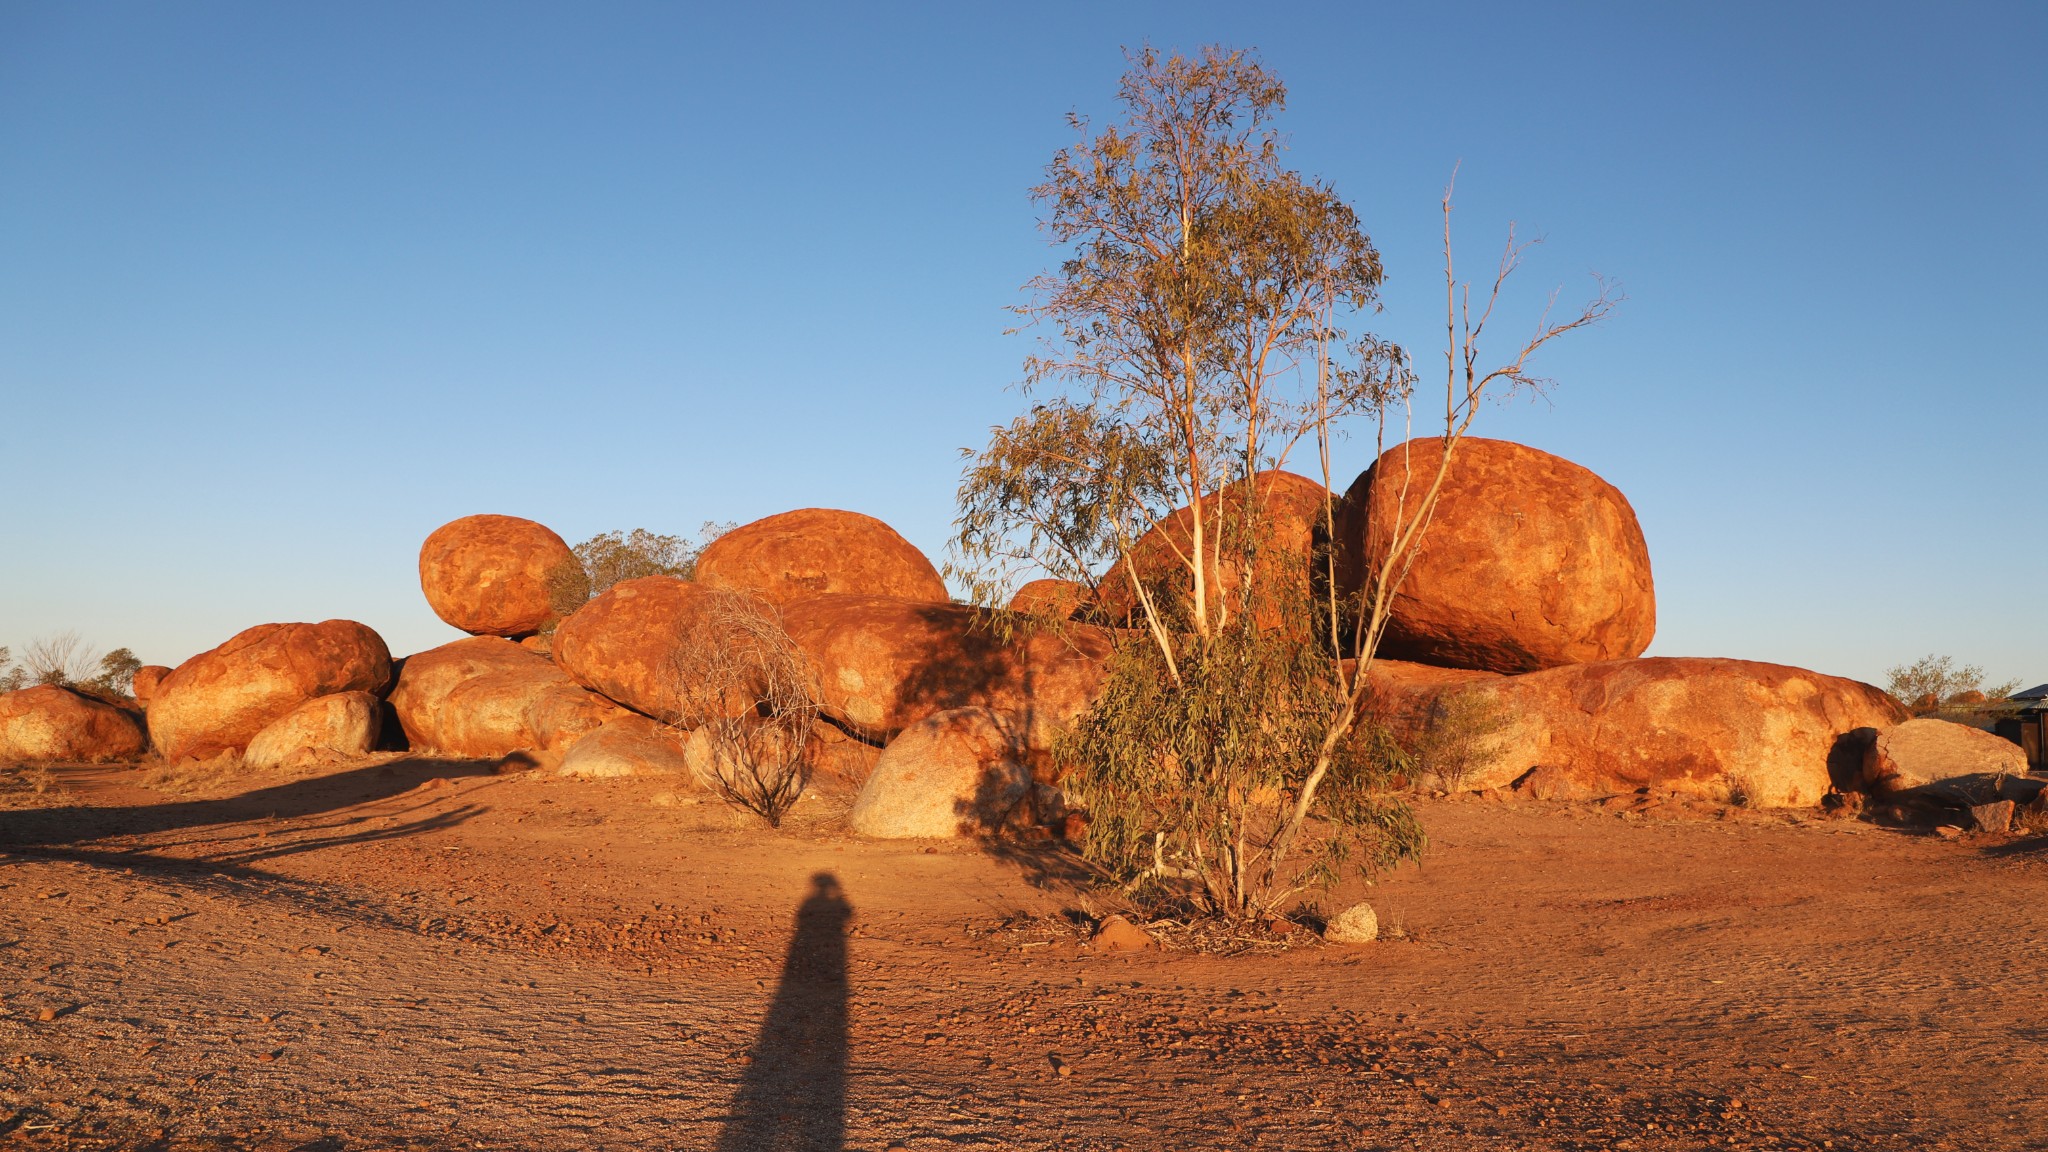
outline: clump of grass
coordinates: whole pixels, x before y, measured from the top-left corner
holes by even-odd
[[[135,780],[138,785],[151,790],[175,796],[218,795],[240,790],[248,775],[237,752],[227,751],[205,760],[160,761],[146,767]]]
[[[0,809],[21,809],[42,807],[52,803],[55,797],[63,794],[53,772],[45,765],[16,765],[0,767]]]

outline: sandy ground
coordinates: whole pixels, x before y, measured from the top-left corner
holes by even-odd
[[[1090,952],[1063,915],[1094,907],[1055,855],[1026,849],[865,843],[844,835],[842,800],[807,800],[784,831],[749,824],[715,803],[676,803],[658,781],[579,782],[489,774],[488,767],[401,759],[312,778],[229,781],[182,796],[144,787],[135,769],[64,769],[53,791],[0,808],[0,1148],[521,1149],[1859,1149],[2048,1147],[2048,981],[2044,981],[2048,844],[2027,838],[1937,838],[1806,816],[1426,800],[1427,862],[1330,900],[1368,896],[1403,937],[1364,947],[1300,946],[1233,956]]]

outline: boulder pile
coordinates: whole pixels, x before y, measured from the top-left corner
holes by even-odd
[[[822,714],[810,740],[819,775],[860,791],[850,819],[857,832],[886,838],[985,835],[1059,811],[1054,744],[1094,705],[1119,638],[1140,614],[1133,583],[1193,603],[1178,557],[1195,548],[1195,510],[1167,514],[1094,586],[1049,579],[1024,584],[1005,611],[952,603],[936,566],[886,523],[854,512],[811,508],[777,514],[725,533],[699,554],[693,580],[661,575],[619,582],[559,620],[560,591],[578,563],[561,536],[533,521],[502,515],[465,516],[431,532],[419,552],[420,587],[437,616],[470,636],[394,662],[378,634],[353,620],[258,625],[172,669],[148,665],[134,675],[135,708],[55,687],[0,694],[0,760],[82,760],[239,754],[250,767],[287,769],[359,759],[378,746],[541,765],[575,777],[658,775],[710,787],[716,750],[700,723],[706,697],[691,652],[745,648],[734,605],[769,622]],[[1319,482],[1271,470],[1204,500],[1202,545],[1216,561],[1211,604],[1249,587],[1258,612],[1319,583],[1354,606],[1394,574],[1389,626],[1369,669],[1373,715],[1418,746],[1416,785],[1570,798],[1647,790],[1763,807],[1815,805],[1834,791],[1946,796],[1952,803],[2001,803],[2003,781],[2027,770],[2016,746],[1945,721],[1909,719],[1898,702],[1866,684],[1795,668],[1733,659],[1644,658],[1657,618],[1648,546],[1630,504],[1616,488],[1582,466],[1519,444],[1468,437],[1445,469],[1442,440],[1422,438],[1386,450],[1334,503]],[[766,715],[767,680],[786,672],[740,675],[713,702],[727,720]],[[1441,471],[1441,497],[1405,567],[1387,559]],[[1241,572],[1212,528],[1256,532],[1269,565]],[[1261,628],[1296,626],[1277,610]]]

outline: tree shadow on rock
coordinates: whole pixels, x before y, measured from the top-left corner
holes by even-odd
[[[716,1147],[721,1152],[840,1152],[844,1149],[849,1000],[847,927],[853,912],[832,873],[819,873],[812,878],[812,891],[796,911],[796,926],[774,998],[750,1053],[751,1061]]]

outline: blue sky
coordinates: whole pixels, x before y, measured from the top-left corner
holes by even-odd
[[[2048,546],[2033,510],[2048,411],[2039,358],[2048,194],[2048,8],[2038,5],[1313,5],[1089,4],[884,6],[65,4],[0,2],[0,466],[0,645],[64,628],[172,664],[259,621],[351,617],[373,625],[403,654],[454,638],[419,597],[416,547],[435,525],[480,510],[532,516],[574,541],[615,527],[677,532],[819,504],[878,514],[937,557],[947,537],[961,449],[1013,414],[1024,337],[1004,335],[1022,284],[1052,261],[1026,192],[1066,134],[1069,109],[1109,116],[1124,45],[1255,47],[1290,87],[1291,160],[1352,199],[1388,265],[1381,333],[1429,355],[1438,347],[1437,197],[1457,165],[1462,263],[1484,268],[1511,218],[1548,238],[1518,283],[1523,306],[1560,284],[1576,300],[1591,269],[1620,280],[1630,299],[1609,323],[1550,352],[1551,398],[1489,410],[1478,430],[1567,455],[1621,486],[1642,517],[1657,575],[1661,654],[1748,656],[1874,679],[1889,665],[1938,651],[2032,683],[2048,679],[2048,626],[2030,606]],[[1339,455],[1346,478],[1369,463],[1368,436]]]

